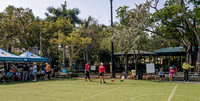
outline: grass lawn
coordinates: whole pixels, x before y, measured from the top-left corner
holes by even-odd
[[[25,83],[17,82],[4,84],[0,84],[0,101],[200,101],[200,84],[178,83],[161,82],[142,80],[125,80],[124,82],[120,82],[120,80],[115,80],[114,82],[110,82],[108,79],[106,84],[100,84],[96,78],[93,82],[86,82],[82,79],[67,79],[61,78],[63,79],[55,79],[47,81],[29,82]]]

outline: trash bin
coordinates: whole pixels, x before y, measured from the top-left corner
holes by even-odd
[[[140,79],[141,81],[143,77],[142,72],[143,71],[139,71],[138,74],[138,81]]]

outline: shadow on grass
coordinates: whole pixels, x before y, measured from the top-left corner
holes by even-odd
[[[81,79],[71,78],[54,78],[50,80],[38,79],[38,81],[34,82],[30,80],[26,82],[19,81],[9,82],[4,83],[0,83],[0,85],[12,85],[19,84],[32,83],[44,82],[57,81],[74,81],[79,80]]]

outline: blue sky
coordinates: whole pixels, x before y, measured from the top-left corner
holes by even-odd
[[[66,0],[67,2],[68,7],[69,9],[76,8],[80,8],[78,9],[82,12],[78,15],[81,19],[85,19],[89,16],[91,16],[98,20],[100,24],[110,25],[110,0]],[[45,18],[45,14],[43,13],[47,12],[47,7],[52,6],[56,8],[60,7],[64,2],[65,0],[1,0],[0,5],[0,12],[3,12],[5,8],[9,5],[13,5],[16,7],[31,8],[35,16],[39,16],[41,18]],[[115,18],[116,14],[115,10],[119,7],[125,5],[130,7],[131,8],[135,8],[135,3],[138,4],[143,3],[147,0],[113,0],[113,12],[114,22],[119,21],[117,20],[119,19]],[[163,5],[165,0],[159,0],[161,1],[158,6],[159,6],[159,9]]]

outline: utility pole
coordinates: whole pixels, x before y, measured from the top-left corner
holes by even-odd
[[[113,41],[111,41],[111,57],[112,65],[111,63],[112,67],[112,73],[111,78],[115,78],[115,69],[114,56],[113,54],[114,50],[113,45]],[[112,8],[113,10],[112,1],[114,0],[110,0],[111,8],[111,27],[113,27],[113,13]]]
[[[40,54],[42,57],[42,40],[41,31],[40,34]]]

